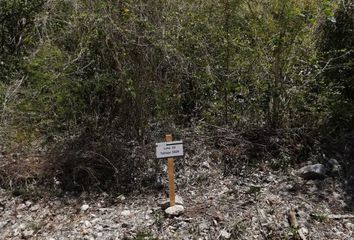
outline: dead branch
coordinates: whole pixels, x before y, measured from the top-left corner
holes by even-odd
[[[334,215],[328,215],[328,218],[331,219],[351,219],[353,218],[354,220],[354,215],[348,214],[342,215],[338,215],[332,214]]]
[[[288,216],[289,222],[292,228],[294,228],[297,232],[299,236],[302,240],[306,240],[306,237],[303,232],[301,228],[299,228],[299,225],[296,217],[296,213],[294,209],[293,208],[289,210]]]

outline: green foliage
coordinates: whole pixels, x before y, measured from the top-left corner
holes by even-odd
[[[29,91],[26,91],[24,100],[18,104],[18,109],[32,115],[29,119],[29,124],[33,124],[36,125],[43,130],[47,130],[48,124],[55,122],[56,127],[60,129],[61,125],[60,123],[64,124],[65,118],[71,119],[71,115],[75,113],[75,105],[71,104],[73,85],[67,75],[69,71],[70,66],[67,66],[67,56],[58,48],[48,43],[44,43],[37,51],[35,55],[28,59],[25,68],[28,78],[26,86]]]
[[[112,150],[106,152],[101,142],[111,145],[119,140],[144,142],[151,136],[147,135],[150,123],[158,122],[162,125],[189,124],[199,120],[214,124],[228,124],[230,128],[234,126],[249,127],[292,128],[317,127],[333,119],[350,124],[354,118],[353,51],[353,6],[350,1],[290,0],[275,0],[253,1],[225,0],[216,2],[211,0],[195,1],[138,1],[36,0],[32,1],[9,0],[0,2],[0,100],[2,107],[0,111],[3,128],[15,130],[19,139],[33,139],[43,137],[49,142],[57,143],[59,139],[76,138],[83,149],[89,149],[92,145],[99,146],[100,154],[109,153],[112,159],[119,159],[113,165],[129,171],[120,163],[119,153]],[[84,154],[73,154],[79,165],[68,165],[67,169],[82,169]],[[101,169],[91,157],[86,169]],[[290,161],[289,155],[277,153],[285,162]],[[82,143],[80,139],[90,139],[90,143]]]
[[[28,90],[18,109],[25,113],[31,112],[31,122],[36,121],[39,125],[62,131],[76,125],[84,126],[94,132],[102,127],[121,129],[131,137],[142,139],[148,122],[171,118],[184,122],[194,118],[220,123],[284,126],[301,126],[313,120],[316,113],[312,104],[307,98],[314,74],[315,48],[313,41],[313,30],[318,18],[318,10],[322,8],[330,15],[331,4],[314,1],[282,1],[244,2],[235,0],[217,2],[209,1],[159,3],[155,2],[139,4],[131,2],[119,3],[113,6],[111,2],[91,1],[53,1],[47,3],[35,22],[37,30],[28,36],[34,46],[33,40],[39,39],[35,49],[24,64]]]
[[[334,13],[329,15],[321,26],[322,34],[318,44],[321,52],[322,62],[323,82],[326,87],[324,91],[326,92],[327,108],[332,117],[330,120],[335,126],[333,127],[342,127],[351,128],[354,120],[354,65],[353,61],[354,53],[354,4],[350,1],[343,1]]]
[[[23,62],[21,58],[25,52],[27,46],[33,44],[31,40],[31,34],[33,30],[33,24],[35,15],[41,11],[41,7],[45,0],[36,0],[32,1],[20,0],[8,0],[0,2],[0,45],[2,46],[0,49],[0,82],[4,82],[8,83],[11,82],[11,78],[14,77],[14,73],[18,71],[18,68],[22,67]]]
[[[152,240],[157,239],[156,237],[155,239],[150,231],[140,231],[140,233],[139,231],[134,239],[137,240]]]

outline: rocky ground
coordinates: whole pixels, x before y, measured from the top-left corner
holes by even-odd
[[[200,164],[194,163],[185,168],[183,175],[178,174],[178,194],[183,198],[185,211],[182,215],[173,218],[167,217],[158,203],[166,197],[163,191],[135,194],[131,196],[112,196],[104,193],[96,195],[83,193],[78,197],[48,197],[41,199],[27,199],[22,196],[15,197],[5,190],[1,190],[0,197],[0,231],[1,239],[333,239],[354,240],[354,218],[346,210],[345,196],[340,182],[335,178],[330,177],[320,180],[306,180],[296,175],[293,169],[285,171],[272,171],[258,168],[249,174],[224,177],[218,164],[207,158]],[[289,222],[289,213],[293,209],[299,227],[292,227]]]
[[[329,160],[327,165],[319,165],[317,161],[305,162],[301,165],[273,170],[267,160],[251,167],[249,161],[240,161],[238,165],[227,165],[221,150],[208,146],[198,136],[186,143],[188,147],[185,157],[175,161],[177,193],[183,200],[184,213],[175,217],[167,216],[161,206],[161,201],[166,200],[166,189],[151,188],[127,195],[107,193],[82,193],[78,197],[68,193],[58,197],[53,194],[34,193],[14,195],[14,191],[0,189],[0,239],[162,239],[302,239],[354,240],[354,217],[352,213],[351,200],[344,188],[344,181],[341,175],[341,167],[336,160]],[[166,169],[162,169],[162,186],[167,186],[166,177]],[[238,171],[227,175],[230,166]]]

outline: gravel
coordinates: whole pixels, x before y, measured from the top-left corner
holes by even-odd
[[[296,239],[297,232],[289,226],[288,213],[290,209],[295,209],[299,227],[308,239],[340,239],[347,240],[354,238],[354,219],[331,219],[327,216],[346,214],[345,192],[339,179],[333,178],[307,181],[295,175],[296,169],[273,171],[267,168],[255,169],[252,173],[241,176],[224,176],[221,160],[210,157],[213,153],[202,147],[202,143],[188,149],[194,154],[187,154],[184,160],[176,160],[176,184],[178,188],[177,194],[183,198],[184,214],[171,218],[166,216],[160,204],[162,199],[166,199],[165,191],[143,191],[137,194],[115,196],[106,193],[98,194],[83,194],[77,197],[66,195],[62,197],[47,197],[27,200],[25,196],[13,196],[7,191],[0,189],[0,239],[53,239],[57,240],[72,239],[187,239],[203,239],[207,240],[222,239]],[[165,175],[163,184],[167,187],[167,179]],[[204,162],[203,167],[198,165]]]

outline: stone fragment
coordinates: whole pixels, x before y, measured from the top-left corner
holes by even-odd
[[[24,232],[22,233],[24,238],[29,238],[33,236],[34,232],[33,230],[24,230],[26,231],[22,231]]]
[[[199,230],[203,232],[204,232],[208,231],[210,227],[207,223],[203,222],[199,224]]]
[[[345,228],[349,230],[354,230],[354,224],[350,222],[348,222],[344,224]]]
[[[17,227],[15,230],[14,228],[13,236],[18,236],[20,233],[20,231]]]
[[[335,174],[335,173],[339,173],[341,169],[341,166],[337,160],[333,158],[331,158],[328,162],[329,166],[330,164],[331,172]]]
[[[267,183],[271,183],[275,181],[275,177],[272,175],[270,175],[266,177],[265,182]]]
[[[308,235],[309,231],[307,228],[303,227],[302,226],[301,230],[304,235]]]
[[[224,215],[220,212],[219,211],[214,214],[214,219],[219,222],[226,220],[225,219]]]
[[[169,199],[165,199],[161,201],[160,200],[159,204],[162,210],[164,210],[168,208],[169,206],[170,208],[170,201]],[[179,205],[183,206],[184,203],[182,197],[181,197],[177,195],[175,197],[175,205]]]
[[[129,224],[127,223],[122,223],[121,226],[123,228],[128,228],[129,226]]]
[[[206,161],[204,161],[201,165],[201,167],[208,169],[212,169],[211,168],[210,164]]]
[[[91,222],[86,220],[85,222],[84,220],[84,226],[87,228],[93,227],[92,226]]]
[[[30,209],[30,211],[36,211],[41,207],[37,204],[35,205],[33,205]]]
[[[221,238],[226,239],[230,239],[231,237],[231,233],[230,233],[225,230],[221,230],[220,233]]]
[[[88,204],[85,204],[81,206],[81,211],[85,211],[88,210],[89,206]]]
[[[22,210],[26,208],[26,205],[25,204],[21,204],[17,206],[16,210],[18,211]]]
[[[332,166],[336,165],[340,165],[338,161],[336,159],[332,158],[328,160],[328,163]]]
[[[5,227],[8,223],[10,221],[2,221],[4,222],[0,222],[0,230]]]
[[[119,195],[117,198],[117,200],[119,203],[123,203],[126,199],[127,198],[123,195]]]
[[[121,213],[122,216],[129,216],[131,213],[131,211],[129,210],[123,210]]]
[[[22,230],[26,229],[26,224],[25,223],[21,223],[18,227],[18,229]]]
[[[323,164],[313,164],[315,165],[311,165],[305,166],[298,170],[298,175],[303,178],[307,180],[323,179],[325,178],[326,170]]]
[[[172,217],[181,215],[181,213],[182,215],[184,211],[184,207],[180,205],[174,205],[176,206],[168,207],[165,211],[165,212],[168,216]]]

